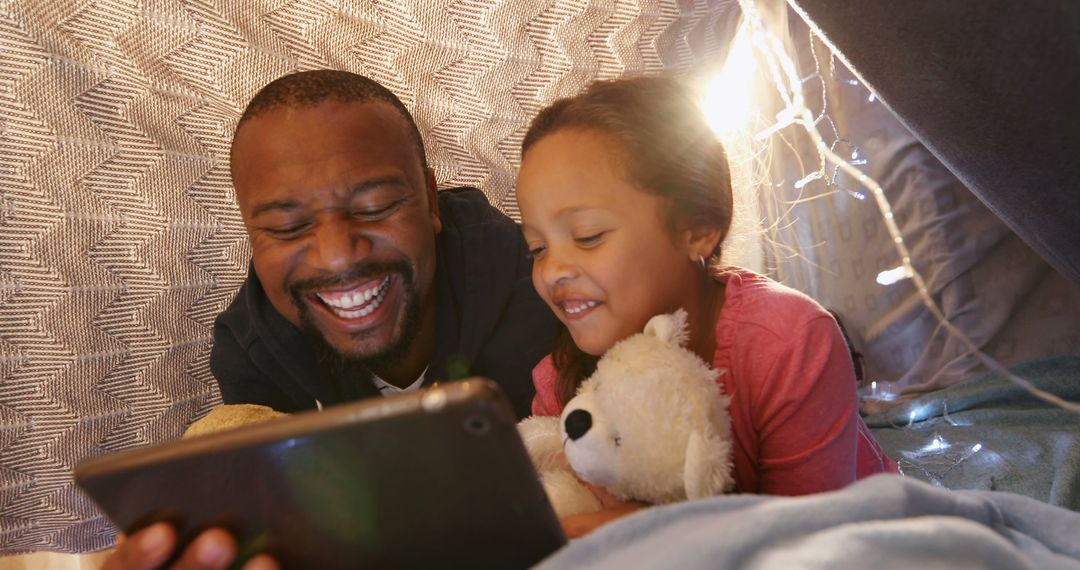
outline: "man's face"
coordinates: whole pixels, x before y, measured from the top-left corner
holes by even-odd
[[[433,313],[433,282],[436,264],[435,236],[441,229],[433,179],[423,166],[404,119],[389,103],[350,103],[328,100],[313,107],[272,109],[247,121],[239,129],[233,142],[232,171],[238,204],[252,244],[254,268],[272,304],[286,319],[309,334],[319,337],[335,352],[347,359],[369,359],[408,352],[421,315]]]

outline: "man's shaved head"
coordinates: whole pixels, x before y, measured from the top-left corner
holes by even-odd
[[[363,103],[384,102],[396,109],[405,121],[409,136],[415,144],[422,168],[426,168],[427,164],[423,140],[411,114],[401,101],[391,91],[372,79],[351,72],[335,70],[312,70],[285,75],[266,85],[249,102],[236,127],[237,132],[249,120],[269,111],[285,108],[302,108],[315,106],[329,99],[333,99],[346,103]]]

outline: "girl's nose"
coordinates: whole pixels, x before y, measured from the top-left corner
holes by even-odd
[[[568,258],[557,255],[550,247],[542,262],[541,275],[544,281],[549,285],[555,285],[562,281],[574,278],[578,274],[577,266]]]

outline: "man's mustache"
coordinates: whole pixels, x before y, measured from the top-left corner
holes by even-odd
[[[411,283],[413,275],[412,267],[405,260],[396,260],[392,261],[361,262],[340,273],[316,276],[287,283],[286,289],[293,300],[299,306],[303,306],[302,301],[304,295],[309,292],[338,287],[380,276],[394,273],[401,274],[404,278],[405,283]]]

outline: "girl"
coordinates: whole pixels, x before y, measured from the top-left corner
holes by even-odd
[[[636,78],[594,84],[580,96],[557,101],[535,117],[522,143],[523,161],[516,187],[523,232],[533,257],[533,284],[565,328],[552,353],[534,369],[534,415],[558,415],[580,383],[594,371],[598,357],[621,339],[641,331],[650,317],[683,308],[689,313],[690,349],[720,371],[723,391],[729,395],[737,492],[794,495],[838,489],[863,476],[897,469],[884,455],[858,413],[853,364],[835,318],[807,296],[743,268],[715,267],[732,217],[732,191],[725,153],[692,98],[671,78]],[[572,536],[633,508],[623,506],[576,526],[563,521]]]

